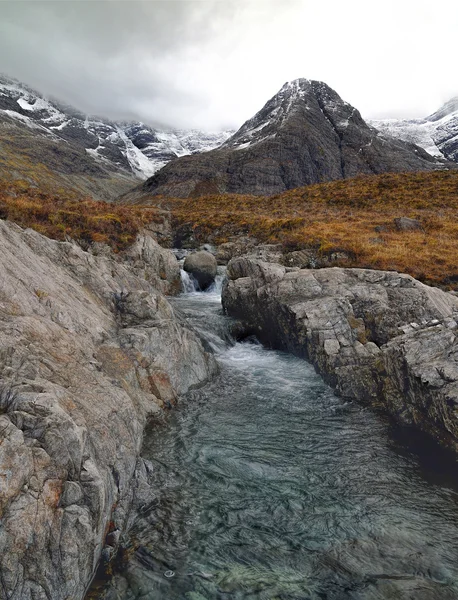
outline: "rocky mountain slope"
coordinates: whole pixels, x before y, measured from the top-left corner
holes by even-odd
[[[2,274],[0,340],[0,597],[13,600],[82,599],[100,560],[109,560],[117,550],[118,542],[128,526],[129,510],[133,501],[142,501],[149,465],[138,459],[146,420],[173,406],[177,395],[209,379],[215,371],[216,362],[204,349],[197,336],[180,321],[161,292],[176,292],[180,279],[179,266],[172,252],[159,247],[150,234],[144,232],[127,252],[116,255],[86,253],[75,243],[55,241],[6,221],[0,221],[0,269]]]
[[[458,96],[443,105],[438,111],[423,119],[400,120],[396,119],[372,120],[368,122],[385,134],[420,146],[432,155],[452,161],[458,162]]]
[[[341,99],[335,91],[322,82],[299,79],[288,83],[251,119],[247,122],[219,148],[199,155],[180,158],[167,165],[126,198],[132,200],[146,194],[186,197],[211,193],[233,193],[269,195],[308,184],[345,178],[363,174],[437,169],[445,165],[417,146],[389,137],[367,124],[356,109]]]
[[[141,123],[119,123],[101,118],[89,116],[69,106],[47,98],[23,84],[4,76],[0,76],[0,145],[3,156],[0,162],[0,174],[8,174],[14,169],[19,175],[34,176],[30,163],[41,163],[49,173],[41,173],[35,179],[57,179],[56,186],[70,187],[73,182],[74,187],[101,197],[119,194],[131,187],[140,179],[145,179],[176,157],[208,150],[221,144],[232,132],[220,132],[212,133],[193,130],[178,130],[162,131]],[[106,181],[111,179],[115,180],[111,184]],[[103,193],[104,182],[107,190]]]
[[[66,142],[35,129],[13,117],[0,115],[0,178],[7,183],[18,183],[42,189],[52,193],[73,192],[79,197],[88,196],[101,200],[112,200],[116,195],[130,189],[139,182],[138,178],[125,169],[97,161],[87,153],[85,149],[75,144]]]

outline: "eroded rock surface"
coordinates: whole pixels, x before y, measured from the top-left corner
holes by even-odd
[[[261,340],[275,347],[290,351],[311,361],[330,384],[342,395],[382,407],[403,422],[416,425],[431,434],[442,443],[458,450],[458,300],[453,295],[425,285],[407,275],[390,272],[359,269],[327,268],[316,270],[287,268],[248,257],[231,260],[228,266],[228,279],[223,288],[223,306],[229,314],[244,321],[249,331],[256,333]]]
[[[114,552],[126,526],[130,504],[141,483],[137,481],[144,469],[138,457],[147,418],[172,405],[178,395],[208,379],[216,369],[214,358],[205,352],[197,336],[180,322],[159,290],[172,291],[175,287],[176,259],[147,236],[141,237],[126,256],[117,258],[87,253],[74,243],[52,241],[34,232],[0,220],[0,380],[0,597],[12,600],[82,599],[102,554],[107,560]]]

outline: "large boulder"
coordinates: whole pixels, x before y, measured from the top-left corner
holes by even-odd
[[[183,325],[159,290],[175,280],[176,263],[149,238],[141,238],[126,258],[90,254],[71,242],[58,242],[0,219],[0,270],[2,277],[0,296],[0,597],[14,600],[63,599],[82,600],[101,559],[109,560],[130,524],[130,509],[146,480],[144,464],[139,457],[146,421],[166,408],[171,408],[177,396],[209,379],[217,368],[213,356],[207,353],[195,333]]]
[[[187,256],[184,263],[184,270],[193,276],[202,290],[206,289],[214,282],[217,272],[217,262],[215,257],[210,253],[206,251],[198,251]]]

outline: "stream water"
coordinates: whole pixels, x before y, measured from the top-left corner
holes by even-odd
[[[349,599],[456,600],[458,596],[458,495],[455,459],[411,430],[397,428],[369,409],[336,397],[306,361],[264,348],[252,340],[237,344],[230,339],[227,317],[222,314],[218,289],[208,293],[194,293],[190,284],[187,293],[171,301],[215,351],[221,373],[206,387],[189,392],[165,419],[152,425],[146,435],[142,456],[151,463],[151,497],[140,512],[131,535],[135,549],[105,597],[123,600],[212,600]]]

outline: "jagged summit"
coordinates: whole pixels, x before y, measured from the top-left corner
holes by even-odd
[[[335,91],[330,88],[325,82],[299,78],[294,80],[286,82],[279,91],[267,102],[263,108],[250,119],[244,123],[240,129],[224,143],[222,147],[233,148],[246,148],[254,145],[275,135],[289,117],[296,113],[313,110],[317,105],[324,104],[331,112],[339,106],[343,108],[351,106],[342,100]]]
[[[442,164],[419,147],[385,136],[364,121],[358,110],[345,101],[324,82],[300,78],[287,83],[249,120],[219,148],[199,155],[177,159],[158,172],[134,193],[136,199],[141,194],[159,194],[182,197],[212,193],[234,193],[268,195],[309,184],[351,177],[358,174],[438,169]]]

